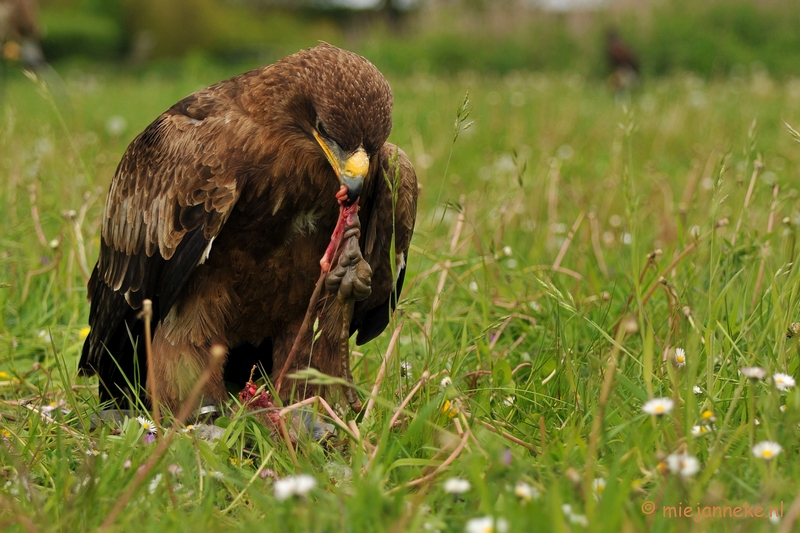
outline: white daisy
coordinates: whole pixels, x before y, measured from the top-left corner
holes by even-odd
[[[755,381],[762,380],[766,375],[766,370],[760,367],[744,367],[739,370],[739,372],[748,378]]]
[[[290,476],[275,481],[273,489],[275,498],[279,501],[287,500],[295,494],[296,480]]]
[[[148,486],[148,493],[153,494],[156,490],[161,481],[162,477],[162,473],[158,473],[153,477]]]
[[[465,531],[468,533],[506,533],[508,530],[508,522],[503,518],[498,518],[496,519],[490,516],[470,519],[465,526]]]
[[[686,356],[684,348],[675,348],[675,362],[677,367],[684,367],[686,364]]]
[[[470,490],[471,486],[470,482],[467,480],[459,478],[448,478],[443,485],[443,490],[448,493],[453,494],[461,494],[465,493]]]
[[[696,437],[701,436],[708,433],[710,430],[708,426],[704,425],[694,425],[691,430],[691,434]]]
[[[752,452],[756,457],[767,460],[771,460],[781,453],[782,449],[781,445],[772,441],[763,441],[758,443],[753,447]]]
[[[716,421],[716,416],[715,416],[713,411],[709,410],[704,410],[701,414],[702,423],[706,424],[710,424]]]
[[[586,516],[581,514],[570,514],[568,517],[570,523],[578,525],[585,527],[588,527],[588,520]]]
[[[669,398],[655,398],[648,401],[643,405],[642,410],[647,414],[657,416],[661,416],[670,413],[674,407],[674,401]]]
[[[141,427],[148,433],[156,433],[157,430],[155,424],[150,420],[142,416],[138,416],[137,419]]]
[[[450,377],[451,376],[444,376],[440,382],[440,388],[445,389],[451,385],[452,385],[452,381]]]
[[[274,495],[277,500],[282,501],[294,496],[304,496],[316,486],[316,480],[313,476],[306,474],[301,474],[296,476],[289,476],[276,481],[274,485]]]
[[[522,481],[518,481],[516,485],[515,484],[514,494],[521,500],[525,502],[529,501],[533,499],[538,499],[540,495],[538,488],[530,485]]]
[[[41,407],[40,410],[43,414],[48,414],[48,415],[57,409],[65,404],[64,400],[58,400],[60,401],[55,401]]]
[[[304,496],[308,494],[311,490],[315,488],[317,483],[316,479],[312,476],[308,474],[301,474],[295,477],[296,481],[295,494],[299,496]]]
[[[592,488],[595,494],[598,499],[604,492],[606,487],[606,483],[605,479],[601,478],[595,478],[592,483]]]
[[[696,457],[683,453],[679,454],[671,454],[666,458],[667,466],[672,473],[679,474],[685,478],[689,478],[695,475],[700,469],[700,464]]]
[[[795,386],[795,379],[791,376],[787,374],[781,373],[775,373],[773,376],[773,381],[775,385],[778,390],[783,391]]]

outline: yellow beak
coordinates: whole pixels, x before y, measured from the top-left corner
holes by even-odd
[[[346,185],[348,192],[348,198],[351,202],[358,198],[361,192],[363,186],[363,182],[369,170],[369,158],[365,150],[361,147],[349,154],[345,154],[343,150],[333,141],[324,139],[316,130],[313,134],[335,172],[341,184]]]

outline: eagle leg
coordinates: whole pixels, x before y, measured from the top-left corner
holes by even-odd
[[[351,206],[342,206],[339,221],[332,237],[332,244],[336,248],[342,243],[335,267],[326,277],[326,288],[332,294],[336,294],[341,307],[342,317],[342,328],[339,334],[339,361],[341,365],[341,375],[348,383],[342,387],[349,406],[356,412],[360,412],[363,405],[355,392],[354,383],[350,367],[349,351],[350,322],[352,317],[355,301],[360,301],[369,297],[372,291],[371,286],[372,269],[363,257],[359,243],[361,232],[361,226],[356,203]],[[323,262],[329,256],[327,252]]]
[[[339,355],[341,366],[342,377],[346,380],[347,384],[343,386],[343,391],[346,399],[352,410],[357,413],[361,411],[362,407],[362,403],[356,394],[354,381],[350,367],[349,339],[350,331],[350,318],[353,311],[354,301],[351,299],[343,304],[343,314],[342,327],[339,338]]]

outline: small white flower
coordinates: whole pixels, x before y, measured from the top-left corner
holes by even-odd
[[[181,466],[177,464],[174,463],[169,465],[168,470],[168,471],[171,475],[176,477],[181,475],[183,470]]]
[[[470,490],[471,486],[468,480],[463,479],[459,478],[450,478],[445,481],[443,486],[443,490],[448,493],[453,494],[461,494],[465,493]]]
[[[452,385],[452,381],[450,377],[451,376],[445,376],[440,382],[440,388],[445,389],[451,385]]]
[[[279,501],[287,500],[295,494],[296,480],[290,476],[275,481],[273,489],[275,498]]]
[[[469,290],[473,292],[477,292],[479,288],[478,283],[475,281],[471,281],[469,285]]]
[[[156,427],[154,423],[150,420],[142,416],[138,416],[137,419],[141,427],[148,433],[156,433]]]
[[[511,256],[513,252],[511,247],[507,245],[503,247],[503,253],[506,257]]]
[[[585,527],[588,527],[588,520],[586,516],[581,514],[570,514],[568,518],[569,518],[570,523],[578,525]]]
[[[182,433],[187,434],[191,432],[196,430],[197,428],[196,426],[192,424],[188,424],[183,428],[181,430]]]
[[[740,369],[740,373],[746,377],[750,379],[755,381],[764,379],[766,375],[766,370],[760,367],[744,367]]]
[[[468,533],[506,533],[508,530],[508,522],[503,518],[499,518],[495,519],[489,515],[484,517],[470,519],[465,526],[465,531]]]
[[[100,451],[96,449],[87,449],[85,453],[86,453],[87,456],[96,456],[100,455]]]
[[[758,443],[753,447],[752,452],[756,457],[767,460],[771,460],[781,453],[782,449],[781,445],[772,441],[763,441]]]
[[[515,402],[515,397],[512,395],[508,396],[504,396],[502,401],[505,406],[512,406]]]
[[[699,386],[695,385],[694,387],[693,385],[693,393],[699,395],[703,394],[703,392],[701,388]]]
[[[316,487],[317,482],[315,478],[308,474],[301,474],[295,477],[296,481],[295,490],[295,494],[299,496],[304,496]]]
[[[775,385],[778,390],[783,391],[795,386],[795,379],[791,376],[787,374],[781,373],[775,373],[773,376],[773,381]]]
[[[124,470],[130,469],[132,465],[132,461],[130,459],[126,459],[123,464],[123,469],[126,469]]]
[[[412,364],[407,361],[402,361],[400,364],[400,373],[401,377],[405,377],[410,379],[412,376]]]
[[[684,348],[675,348],[675,360],[676,366],[680,368],[686,366],[686,356]]]
[[[568,516],[572,514],[572,508],[570,504],[562,504],[562,512],[566,515]]]
[[[316,486],[316,480],[313,476],[306,474],[301,474],[296,476],[290,476],[276,481],[274,485],[274,495],[277,500],[283,501],[293,496],[304,496]]]
[[[606,487],[606,483],[605,479],[601,478],[597,478],[593,480],[592,487],[593,490],[598,497],[602,495]]]
[[[162,477],[162,473],[157,473],[150,482],[148,486],[148,493],[153,494],[156,490],[161,481]]]
[[[674,407],[674,401],[669,398],[654,398],[645,403],[642,408],[644,413],[656,416],[661,416],[670,413]]]
[[[209,476],[215,479],[222,480],[224,479],[224,475],[222,472],[214,470],[210,471],[205,471],[205,470],[201,468],[200,471],[200,475],[204,477]]]
[[[50,402],[48,405],[44,405],[40,408],[40,412],[48,415],[60,407],[64,406],[66,404],[62,399],[58,401]]]
[[[713,424],[717,420],[715,415],[713,411],[706,409],[701,414],[701,423],[706,424]]]
[[[538,488],[532,486],[522,481],[518,481],[516,485],[514,490],[514,494],[521,500],[526,502],[534,499],[538,499],[540,495]]]
[[[785,404],[781,404],[783,405],[780,405],[779,409],[781,412],[785,412],[787,409],[787,405]]]
[[[700,469],[700,464],[696,457],[683,453],[679,454],[671,454],[666,458],[667,466],[672,473],[679,474],[685,478],[689,478],[695,475]]]
[[[709,427],[705,425],[694,425],[691,430],[691,434],[696,437],[706,434],[710,431]]]

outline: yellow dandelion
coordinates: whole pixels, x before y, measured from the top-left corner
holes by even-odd
[[[4,371],[0,371],[0,379],[9,379],[10,377],[8,373]]]
[[[454,418],[459,412],[458,406],[455,401],[451,402],[450,400],[446,400],[441,411],[445,414],[450,418]]]
[[[88,327],[82,327],[79,331],[79,337],[81,340],[86,338],[90,332],[91,328],[87,326]]]

